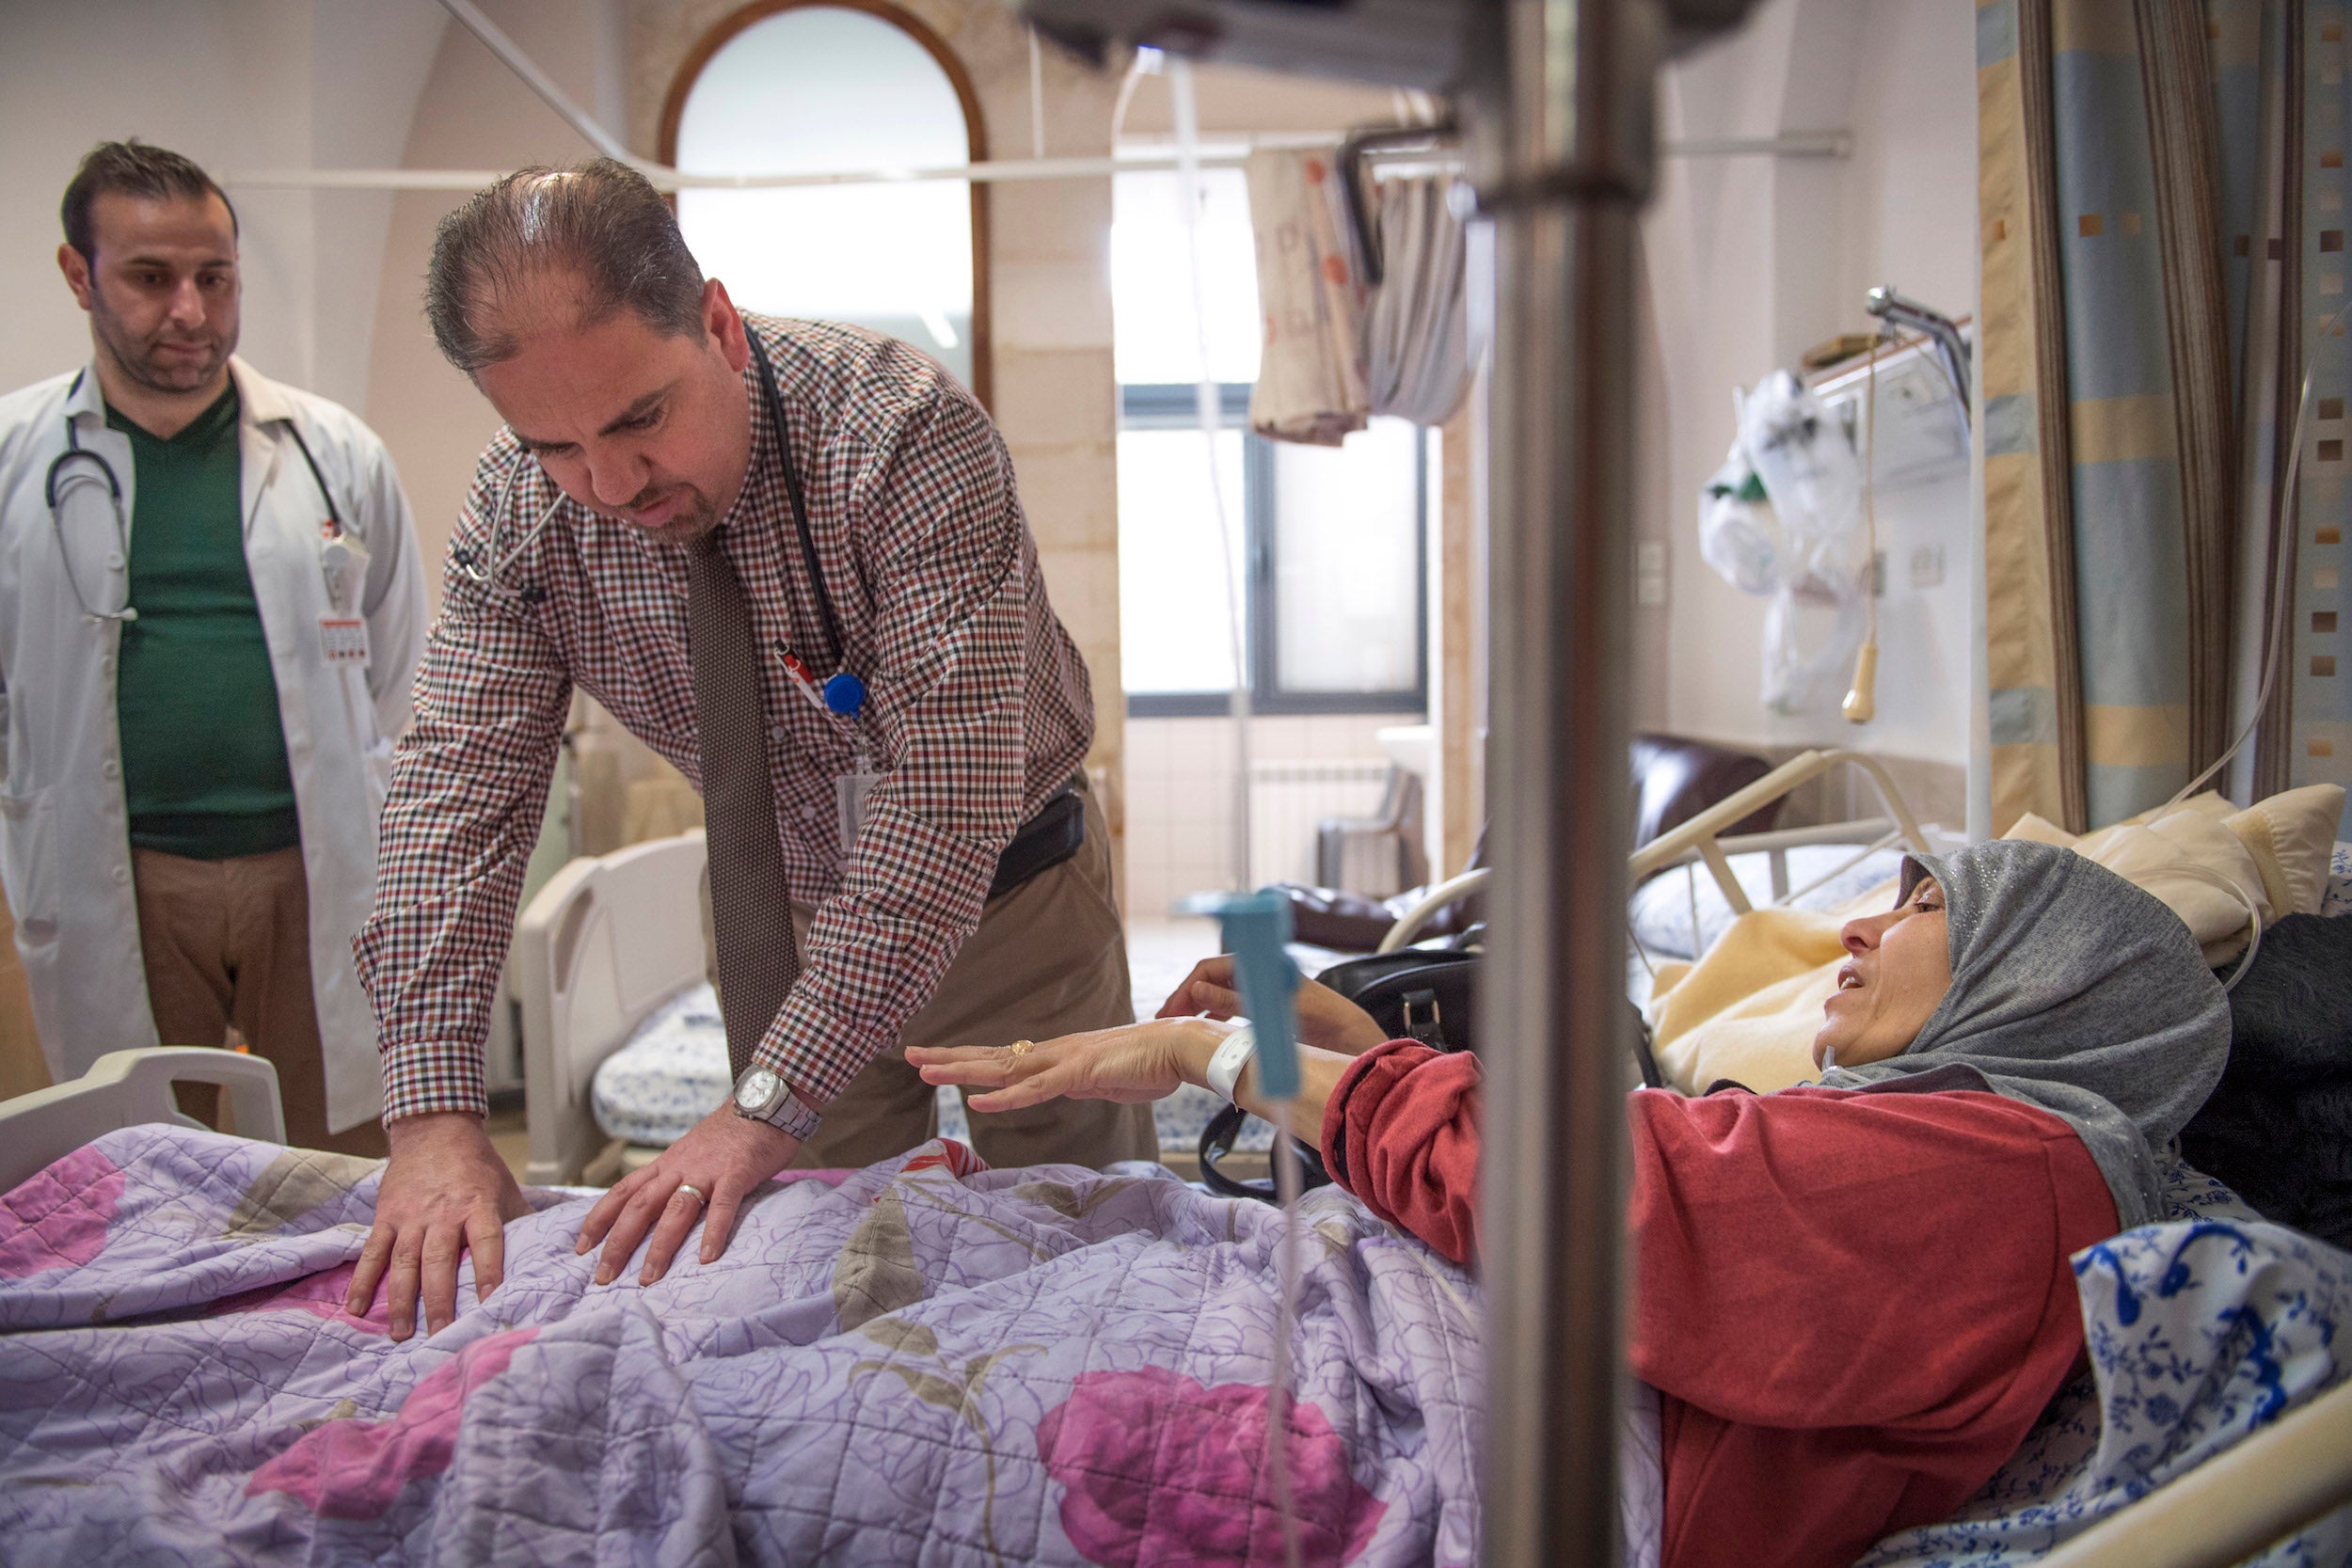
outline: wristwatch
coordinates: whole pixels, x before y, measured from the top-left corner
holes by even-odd
[[[817,1132],[821,1119],[794,1096],[788,1085],[777,1074],[767,1068],[755,1066],[746,1070],[736,1085],[732,1101],[737,1115],[769,1123],[803,1143]]]

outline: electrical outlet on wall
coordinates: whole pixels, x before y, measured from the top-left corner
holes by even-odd
[[[1663,608],[1667,603],[1667,546],[1661,541],[1643,541],[1636,544],[1635,604],[1642,608]]]
[[[1939,586],[1945,581],[1946,570],[1944,550],[1940,545],[1917,546],[1911,552],[1909,571],[1911,587],[1915,590],[1929,590]]]

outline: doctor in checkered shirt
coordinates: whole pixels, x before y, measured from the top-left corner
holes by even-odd
[[[750,811],[779,889],[743,927],[771,924],[788,897],[802,969],[771,975],[783,1001],[737,1039],[775,1112],[763,1120],[724,1103],[596,1207],[579,1239],[609,1283],[644,1248],[640,1277],[658,1278],[697,1227],[704,1263],[720,1256],[744,1196],[784,1167],[864,1164],[932,1134],[932,1092],[904,1062],[903,1045],[1002,1044],[1133,1022],[1104,822],[1083,782],[1094,715],[1087,668],[1051,608],[1006,449],[984,410],[932,362],[901,343],[848,327],[744,316],[688,253],[667,204],[639,174],[602,159],[567,170],[526,169],[480,195],[440,226],[426,291],[436,339],[507,421],[483,456],[459,527],[384,816],[376,902],[354,949],[377,1017],[391,1149],[373,1229],[350,1290],[355,1311],[388,1279],[393,1338],[452,1322],[459,1256],[471,1251],[479,1296],[501,1278],[502,1225],[526,1206],[484,1131],[486,1025],[573,690],[585,689],[699,786],[748,776],[755,808],[772,802],[775,839]],[[994,1164],[1152,1156],[1149,1106],[1059,1101],[1032,1111],[973,1117],[975,1143]],[[858,724],[880,778],[848,852],[839,847],[834,791],[860,737],[793,690],[777,648],[827,674],[853,671],[871,693]],[[696,684],[694,655],[715,638],[757,679]],[[707,789],[717,918],[724,927],[722,799]],[[720,736],[707,781],[699,724]],[[783,417],[779,431],[761,383],[763,358]],[[796,529],[786,453],[807,523]],[[720,930],[722,1004],[731,976]]]

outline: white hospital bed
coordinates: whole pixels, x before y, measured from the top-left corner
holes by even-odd
[[[1940,829],[1919,823],[1884,765],[1869,754],[1847,749],[1804,751],[1756,781],[1652,840],[1629,857],[1629,886],[1638,890],[1649,878],[1679,865],[1707,870],[1724,905],[1734,915],[1757,908],[1751,877],[1739,863],[1751,858],[1762,862],[1768,907],[1797,904],[1863,866],[1880,852],[1899,846],[1924,853],[1945,852],[1962,842]],[[1839,767],[1859,769],[1878,796],[1883,816],[1725,837],[1724,830]],[[1410,942],[1439,910],[1485,887],[1492,871],[1483,866],[1438,884],[1402,915],[1380,943],[1379,952],[1391,952]],[[1832,850],[1825,864],[1799,881],[1790,876],[1790,852],[1815,848]],[[1673,956],[1694,958],[1707,945],[1692,883],[1692,949]],[[1639,961],[1647,964],[1638,927],[1632,933]]]
[[[705,979],[706,949],[702,923],[707,863],[704,832],[697,830],[569,863],[542,888],[518,919],[511,962],[521,1002],[528,1155],[525,1183],[549,1185],[574,1183],[607,1142],[594,1117],[591,1097],[596,1068],[664,1004]]]

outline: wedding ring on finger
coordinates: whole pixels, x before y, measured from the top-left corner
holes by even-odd
[[[677,1193],[691,1195],[698,1205],[707,1205],[707,1199],[701,1191],[691,1183],[681,1181],[676,1188]]]
[[[1016,1057],[1023,1055],[1035,1048],[1035,1042],[1025,1038],[1013,1041],[1008,1048],[1010,1053]]]

